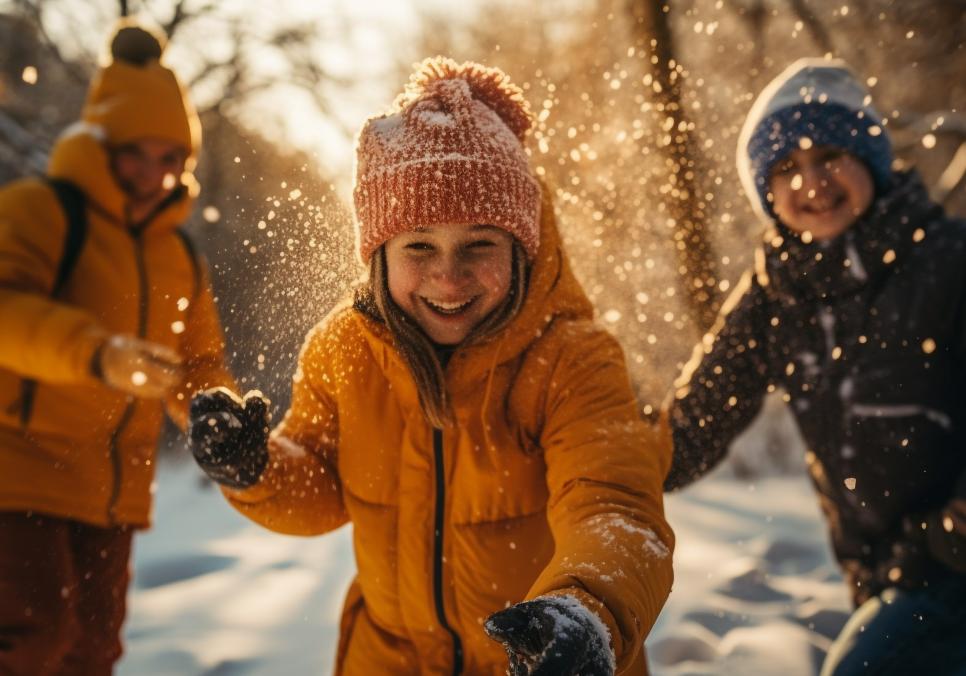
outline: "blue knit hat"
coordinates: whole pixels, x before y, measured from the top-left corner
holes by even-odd
[[[752,107],[739,136],[737,158],[739,174],[744,188],[756,211],[767,220],[774,217],[769,196],[769,176],[774,165],[808,139],[816,146],[835,146],[860,159],[870,171],[878,195],[883,193],[890,180],[892,159],[891,143],[882,123],[882,117],[871,105],[871,96],[842,60],[811,58],[796,61],[764,88]]]

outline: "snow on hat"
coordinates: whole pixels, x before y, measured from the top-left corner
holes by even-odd
[[[540,186],[531,174],[522,142],[531,127],[532,117],[521,90],[511,83],[501,70],[470,62],[459,64],[443,56],[424,60],[417,68],[405,90],[396,100],[390,113],[368,119],[360,132],[356,147],[356,175],[354,195],[360,257],[367,263],[375,250],[396,235],[422,227],[446,223],[491,225],[504,229],[518,239],[532,260],[539,244]]]
[[[177,143],[193,154],[199,149],[201,135],[201,128],[197,115],[175,74],[160,62],[165,42],[163,35],[157,34],[129,19],[121,19],[114,28],[111,44],[111,61],[100,69],[90,86],[82,115],[83,121],[102,127],[105,131],[108,144],[118,145],[149,137],[163,138]]]
[[[882,124],[882,116],[872,107],[870,94],[841,59],[807,58],[796,61],[765,87],[751,108],[738,139],[737,159],[739,174],[745,191],[759,215],[766,219],[774,216],[769,198],[769,176],[774,165],[808,138],[812,144],[838,147],[862,160],[869,170],[879,193],[887,186],[891,174],[892,152],[890,140]]]

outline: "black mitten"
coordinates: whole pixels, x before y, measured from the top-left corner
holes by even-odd
[[[218,387],[198,393],[192,399],[190,408],[189,445],[194,458],[207,475],[219,484],[232,488],[245,488],[256,484],[268,461],[267,445],[269,430],[268,400],[257,391],[251,391],[242,399],[226,388]]]
[[[603,624],[593,613],[571,596],[548,596],[517,604],[490,616],[484,624],[485,631],[493,639],[503,644],[509,659],[508,675],[513,676],[612,676],[615,670],[613,653]]]

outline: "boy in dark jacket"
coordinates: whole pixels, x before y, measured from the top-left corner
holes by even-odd
[[[745,190],[768,225],[754,261],[677,382],[670,412],[676,451],[665,489],[681,488],[708,472],[725,457],[731,441],[753,421],[767,392],[783,388],[808,447],[807,464],[829,526],[832,545],[858,608],[829,652],[822,673],[962,673],[966,666],[966,447],[966,222],[949,218],[929,197],[915,172],[893,172],[889,137],[865,90],[841,61],[810,59],[793,64],[764,90],[751,110],[739,140],[738,163]]]

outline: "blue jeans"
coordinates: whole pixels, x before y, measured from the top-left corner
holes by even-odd
[[[867,601],[854,612],[830,648],[820,676],[894,675],[966,676],[966,576],[952,575],[922,590],[908,591],[891,588]]]

